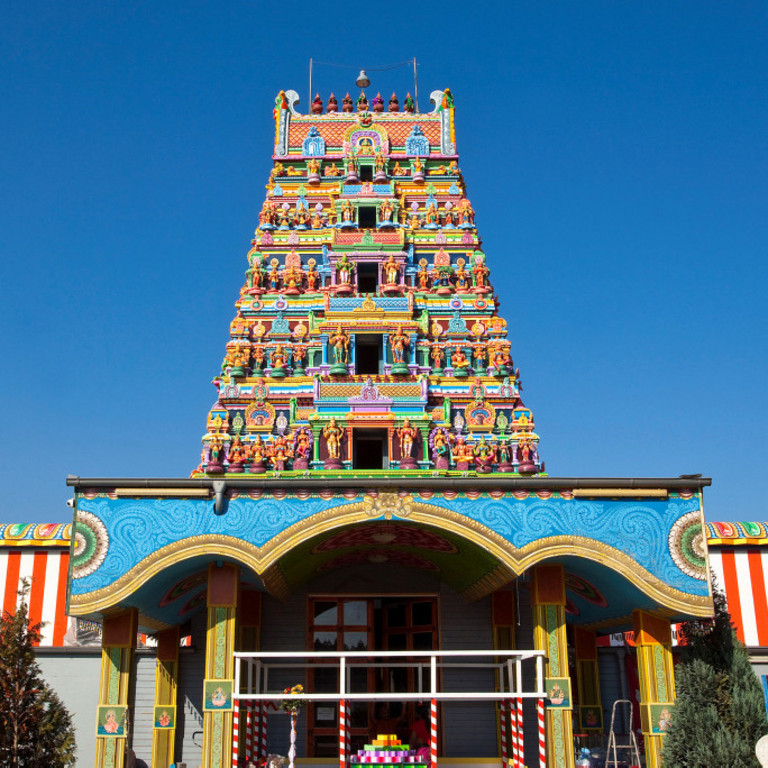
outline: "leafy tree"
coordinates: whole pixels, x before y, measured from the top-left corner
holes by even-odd
[[[732,768],[760,768],[755,753],[755,745],[759,738],[768,732],[768,725],[762,689],[751,666],[745,646],[737,638],[728,613],[724,594],[715,588],[713,594],[715,613],[713,620],[688,622],[678,627],[683,638],[682,657],[675,670],[676,678],[677,701],[669,731],[665,737],[663,755],[665,768],[710,768],[714,766],[728,766]]]
[[[73,765],[75,760],[75,737],[70,715],[56,694],[43,680],[35,657],[34,646],[39,641],[41,624],[29,626],[26,598],[29,591],[29,584],[24,582],[20,594],[22,599],[15,613],[4,611],[0,620],[0,765],[9,768],[62,768]]]

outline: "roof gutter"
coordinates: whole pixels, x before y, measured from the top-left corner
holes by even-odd
[[[485,487],[496,489],[598,490],[603,489],[635,489],[698,490],[712,484],[712,479],[698,475],[673,478],[567,477],[506,477],[502,473],[490,476],[466,477],[427,476],[423,477],[297,477],[293,476],[279,477],[213,478],[84,478],[68,474],[66,484],[76,489],[115,488],[181,490],[206,489],[222,497],[226,488],[284,489],[288,486],[309,489],[372,488],[390,486],[405,489],[443,488],[454,489],[479,489]]]

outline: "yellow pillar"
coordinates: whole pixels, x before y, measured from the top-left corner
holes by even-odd
[[[174,749],[177,708],[176,704],[179,644],[179,628],[175,627],[158,633],[153,721],[152,768],[166,768],[174,763]]]
[[[641,610],[635,610],[633,616],[640,688],[640,704],[641,726],[645,741],[646,762],[647,768],[660,768],[663,734],[675,701],[674,675],[671,648],[671,630],[669,621]]]
[[[231,763],[232,717],[232,702],[237,601],[239,576],[237,567],[230,564],[215,565],[211,564],[208,571],[206,654],[203,699],[203,768],[223,768]],[[213,703],[214,696],[219,705],[224,698],[224,705],[216,707]]]
[[[574,627],[574,639],[579,707],[578,720],[579,732],[588,732],[593,731],[601,733],[603,729],[601,695],[599,678],[596,633],[580,627]]]
[[[137,635],[137,610],[130,609],[104,619],[102,638],[102,663],[96,729],[97,734],[95,764],[96,768],[124,768],[126,740],[130,726],[129,703],[130,680]]]
[[[546,751],[548,768],[574,768],[574,758],[572,716],[572,695],[569,671],[565,618],[565,594],[564,573],[561,564],[535,566],[532,573],[532,599],[534,619],[534,649],[545,651],[547,658],[545,668],[546,688],[548,695],[546,706]]]

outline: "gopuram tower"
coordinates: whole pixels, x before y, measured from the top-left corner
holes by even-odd
[[[410,95],[401,108],[394,93],[387,106],[378,94],[370,105],[363,92],[355,104],[345,96],[341,112],[333,95],[325,109],[318,95],[308,116],[295,112],[296,93],[280,93],[275,103],[275,150],[266,196],[248,258],[248,271],[236,307],[220,375],[214,380],[219,396],[209,414],[201,463],[194,476],[260,474],[264,472],[334,474],[340,471],[387,477],[394,474],[513,473],[530,476],[542,471],[532,413],[522,402],[505,321],[501,315],[458,160],[455,137],[453,97],[448,89],[432,93],[433,111],[416,115]]]
[[[275,101],[272,166],[220,370],[214,381],[217,396],[207,418],[200,463],[188,478],[67,478],[75,493],[67,613],[103,624],[95,766],[124,768],[129,749],[154,768],[181,762],[206,768],[239,768],[278,752],[304,768],[367,763],[441,768],[468,761],[481,768],[574,768],[575,742],[603,741],[614,701],[635,688],[647,768],[659,768],[664,732],[675,704],[670,622],[713,612],[703,534],[703,489],[711,481],[697,476],[650,478],[550,477],[540,459],[532,411],[523,404],[506,328],[461,171],[456,147],[453,94],[446,90],[431,93],[432,110],[419,113],[412,99],[353,98],[314,98],[308,115],[297,112],[298,94],[280,91]],[[631,628],[634,647],[622,656],[601,641]],[[156,658],[135,654],[137,631],[157,635]],[[154,662],[154,688],[148,684],[147,658]]]

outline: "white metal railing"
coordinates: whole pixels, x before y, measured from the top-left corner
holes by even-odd
[[[311,701],[337,701],[342,698],[351,701],[407,700],[421,700],[426,696],[437,701],[501,701],[511,697],[518,698],[543,699],[546,695],[544,689],[544,651],[497,650],[418,651],[301,651],[295,652],[273,651],[235,652],[235,673],[234,698],[244,701],[279,701],[286,698],[284,691],[270,690],[270,673],[279,670],[306,670],[316,668],[338,668],[338,692],[308,692],[290,697]],[[410,668],[416,671],[416,690],[402,691],[398,690],[353,692],[349,689],[349,673],[356,668]],[[494,688],[498,685],[499,690],[458,691],[446,690],[439,678],[437,670],[452,669],[488,669],[498,673]],[[535,685],[532,690],[524,690],[523,664],[533,665]],[[424,671],[429,670],[429,687],[425,690],[423,685]],[[461,659],[484,659],[489,661],[457,661]]]

